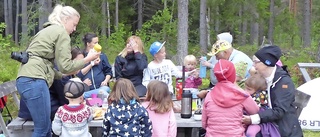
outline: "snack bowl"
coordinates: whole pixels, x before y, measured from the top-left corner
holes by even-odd
[[[194,120],[199,121],[203,120],[202,119],[202,114],[194,114],[193,116]]]

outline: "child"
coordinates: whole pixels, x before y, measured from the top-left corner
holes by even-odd
[[[245,91],[247,91],[252,97],[260,108],[260,111],[262,111],[266,109],[268,109],[267,92],[266,93],[267,86],[266,79],[262,77],[259,73],[255,73],[249,77],[245,82]],[[262,124],[258,125],[252,124],[253,125],[249,125],[246,132],[246,136],[249,137],[255,137],[258,132],[262,129],[261,126],[265,126]],[[280,134],[275,134],[271,136],[274,137],[280,137]],[[280,132],[276,131],[278,130],[272,132],[278,133]],[[270,134],[270,128],[268,126]]]
[[[197,70],[192,73],[192,74],[188,76],[185,82],[185,88],[196,88],[196,89],[202,84],[202,80],[199,76],[199,70]],[[193,70],[195,70],[195,68],[197,64],[197,60],[195,56],[193,55],[187,55],[184,59],[185,70],[183,71],[189,72]]]
[[[152,134],[152,124],[149,118],[147,110],[139,103],[140,101],[134,86],[130,80],[123,78],[119,78],[115,83],[112,90],[109,95],[108,100],[109,101],[107,111],[103,120],[103,137],[112,136],[143,136],[150,137]]]
[[[236,137],[244,137],[244,133],[245,129],[241,122],[243,115],[243,111],[245,111],[249,114],[255,114],[258,112],[259,108],[247,92],[240,88],[235,84],[236,78],[236,71],[234,65],[231,61],[220,59],[215,65],[213,70],[218,82],[215,86],[207,95],[205,99],[203,104],[202,115],[202,127],[206,129],[206,136],[219,136],[217,137],[223,136],[230,137],[228,136]]]
[[[82,102],[84,102],[83,93],[88,90],[89,90],[89,87],[85,85],[87,84],[82,83],[80,79],[76,78],[72,79],[70,79],[70,81],[65,84],[64,89],[64,93],[69,102],[69,104],[65,105],[59,107],[55,115],[54,119],[52,123],[52,129],[54,133],[55,134],[60,136],[61,137],[91,137],[91,134],[89,132],[88,122],[89,122],[93,119],[92,112],[91,108],[87,106]]]
[[[153,137],[176,137],[177,132],[177,128],[176,121],[173,109],[173,104],[167,84],[161,81],[156,80],[152,80],[148,85],[147,89],[148,89],[146,98],[146,102],[141,103],[147,110],[153,126]]]
[[[165,59],[166,55],[165,47],[164,46],[165,42],[163,43],[158,42],[154,42],[151,46],[149,50],[150,54],[154,57],[154,60],[149,63],[147,68],[144,71],[143,81],[143,85],[147,87],[148,83],[152,80],[158,80],[163,82],[167,84],[169,88],[169,90],[173,95],[172,76],[172,75],[176,77],[177,78],[181,78],[182,76],[182,72],[175,66],[171,60]],[[186,77],[187,76],[194,71],[191,71],[186,73]]]

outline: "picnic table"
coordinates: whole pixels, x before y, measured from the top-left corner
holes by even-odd
[[[178,131],[177,136],[180,137],[197,137],[199,134],[199,130],[201,126],[201,121],[197,121],[193,119],[193,117],[186,119],[181,118],[179,113],[175,113],[175,115],[177,122]],[[23,136],[27,137],[32,135],[33,127],[33,121],[27,121],[23,119],[20,118],[14,119],[8,128],[10,137],[19,137]],[[93,120],[89,123],[90,133],[91,133],[93,137],[100,136],[102,135],[102,124],[103,120]]]

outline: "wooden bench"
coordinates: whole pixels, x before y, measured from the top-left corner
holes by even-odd
[[[0,98],[2,98],[2,97],[11,95],[13,97],[14,103],[19,109],[20,100],[19,102],[19,100],[16,87],[16,82],[14,81],[11,81],[3,83],[0,85]],[[2,115],[0,115],[0,125],[4,135],[7,137],[10,136],[10,133],[8,128],[5,123],[4,119]],[[13,122],[16,120],[13,120],[9,125]]]

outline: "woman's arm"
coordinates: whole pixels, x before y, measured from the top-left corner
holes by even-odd
[[[66,33],[61,33],[56,40],[55,47],[55,60],[58,67],[61,72],[65,74],[68,74],[73,72],[79,70],[84,67],[85,64],[97,58],[98,58],[100,53],[90,52],[88,54],[84,59],[78,60],[71,60],[71,48],[70,41],[71,43],[70,36]]]
[[[121,62],[121,59],[123,59],[120,55],[116,57],[114,65],[115,71],[115,78],[118,79],[124,77],[122,76],[123,62]]]
[[[135,52],[135,61],[138,67],[138,70],[142,71],[146,68],[147,68],[148,63],[147,58],[148,57],[144,54],[139,53],[141,52]]]

